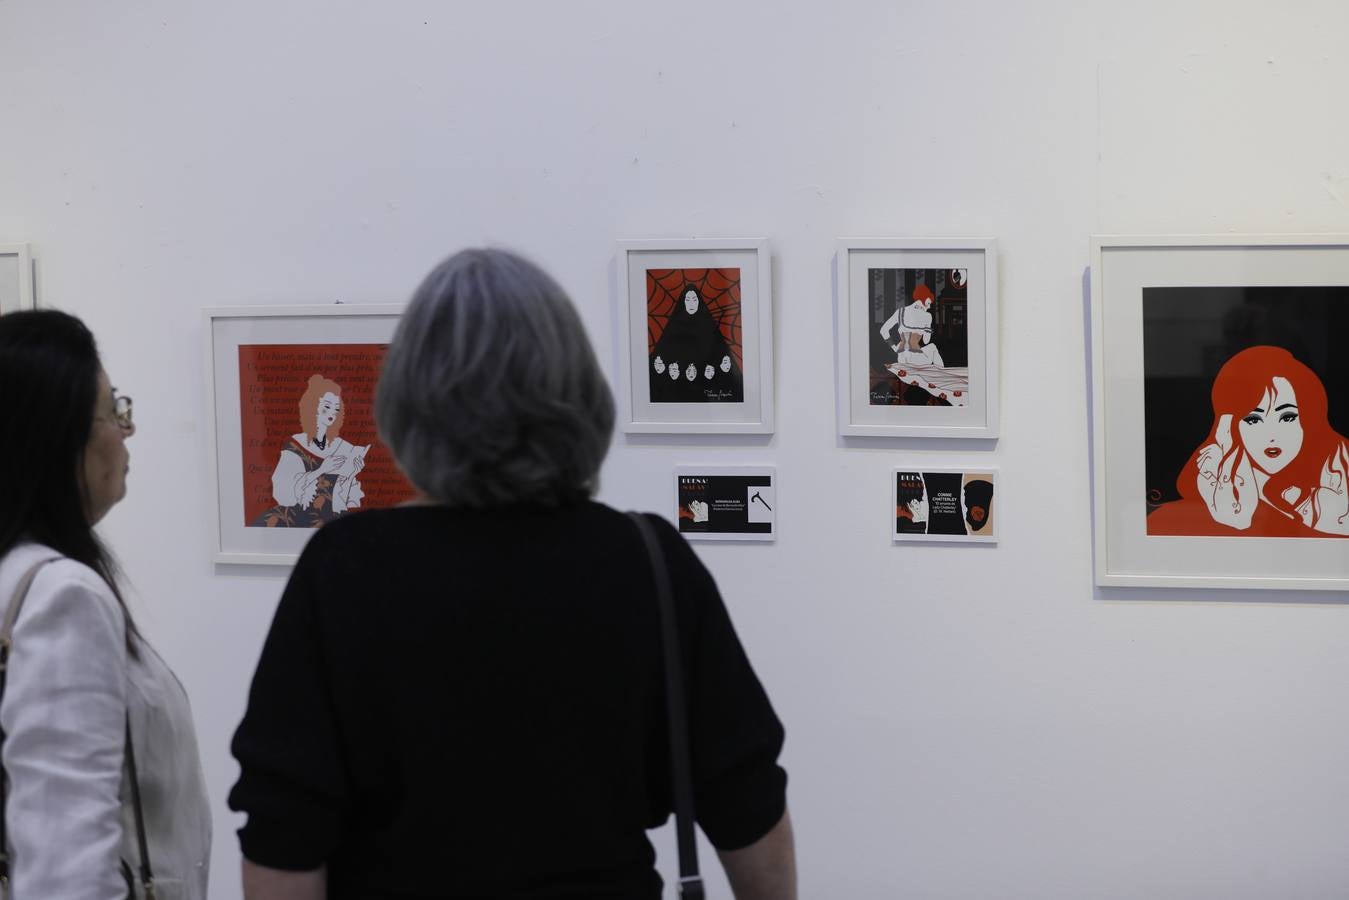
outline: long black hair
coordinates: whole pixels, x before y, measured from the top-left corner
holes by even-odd
[[[0,504],[0,558],[24,541],[35,541],[91,568],[107,583],[121,605],[127,623],[127,650],[135,657],[137,632],[116,582],[116,564],[89,522],[82,474],[85,454],[93,423],[101,365],[94,336],[78,318],[55,310],[17,311],[0,316],[0,397],[5,407],[5,436],[0,442],[0,472],[7,473],[6,496]]]

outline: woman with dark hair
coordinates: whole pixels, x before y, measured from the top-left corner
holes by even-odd
[[[1284,348],[1254,345],[1236,354],[1221,367],[1212,386],[1213,419],[1207,438],[1197,447],[1176,480],[1182,499],[1161,505],[1146,518],[1148,535],[1213,535],[1236,534],[1272,537],[1349,537],[1349,440],[1335,431],[1328,419],[1328,397],[1319,376]]]
[[[93,528],[125,494],[129,457],[125,442],[134,432],[130,399],[116,393],[101,365],[93,336],[76,317],[44,309],[0,315],[0,395],[6,403],[7,433],[0,445],[0,471],[12,473],[0,511],[0,602],[11,608],[22,593],[0,700],[3,774],[7,784],[4,812],[12,892],[19,898],[110,898],[127,896],[130,873],[142,863],[131,790],[138,783],[152,874],[161,898],[206,898],[211,822],[187,698],[172,673],[135,628],[117,585],[115,564]],[[133,783],[127,759],[134,748],[137,778]]]
[[[743,376],[732,355],[716,319],[708,309],[696,285],[686,284],[669,316],[664,329],[655,346],[650,379],[652,402],[743,402]]]
[[[305,547],[280,602],[232,748],[242,767],[229,804],[249,817],[240,834],[249,900],[375,897],[660,898],[662,884],[646,832],[670,817],[672,797],[659,617],[653,573],[640,532],[630,517],[591,500],[612,435],[614,403],[576,309],[556,282],[532,263],[503,251],[469,250],[450,257],[428,275],[404,312],[385,359],[375,402],[379,433],[422,498],[414,505],[354,512],[324,526]],[[669,566],[684,668],[696,814],[741,898],[795,898],[794,854],[779,755],[784,732],[744,653],[712,577],[670,523],[648,515]],[[538,365],[539,347],[551,348],[548,365]]]

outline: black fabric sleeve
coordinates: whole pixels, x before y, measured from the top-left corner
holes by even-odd
[[[677,598],[688,688],[689,723],[696,818],[713,846],[721,850],[739,849],[755,842],[777,824],[786,809],[786,771],[776,763],[784,742],[784,730],[746,656],[712,576],[684,540],[668,523],[663,523],[662,543],[669,560]]]
[[[322,531],[310,541],[294,569],[280,601],[253,680],[246,713],[234,737],[231,750],[241,766],[241,774],[229,796],[229,808],[248,814],[247,824],[238,831],[243,856],[255,863],[280,870],[307,871],[325,864],[342,839],[349,795],[344,766],[340,759],[332,699],[327,677],[327,660],[318,613],[320,575],[327,567],[323,564],[327,542]]]

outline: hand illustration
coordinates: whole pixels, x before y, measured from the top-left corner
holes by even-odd
[[[696,365],[690,362],[685,372],[686,379],[691,382],[696,379],[697,373]]]
[[[731,366],[731,359],[728,355],[724,355],[719,367],[723,373],[729,373]]]
[[[678,362],[672,362],[668,368],[668,373],[672,381],[677,381],[680,376],[680,370]]]
[[[653,366],[657,375],[664,374],[666,366],[659,354],[654,360]]]
[[[345,463],[347,458],[343,455],[333,454],[323,461],[323,462],[316,471],[316,474],[321,475],[330,474],[339,470]]]
[[[1339,475],[1333,475],[1335,485],[1318,488],[1316,494],[1319,507],[1319,516],[1312,526],[1321,532],[1340,535],[1349,534],[1349,493],[1344,488],[1343,481]]]
[[[1346,476],[1349,472],[1349,452],[1342,446],[1323,464],[1319,488],[1297,508],[1297,512],[1304,524],[1322,533],[1337,535],[1349,535],[1349,491]],[[1297,488],[1291,487],[1282,495],[1289,503],[1296,502]]]
[[[714,367],[710,365],[707,365],[704,370],[704,376],[706,380],[710,380],[714,377],[715,371]]]
[[[1198,472],[1196,479],[1198,490],[1215,521],[1240,530],[1247,530],[1250,526],[1259,500],[1249,456],[1245,453],[1228,455],[1233,446],[1232,431],[1232,415],[1225,414],[1220,417],[1215,433],[1215,442],[1203,448],[1198,459]]]

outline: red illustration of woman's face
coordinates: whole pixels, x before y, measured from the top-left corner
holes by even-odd
[[[1270,475],[1278,473],[1295,459],[1302,447],[1304,435],[1296,394],[1289,380],[1281,376],[1275,376],[1271,381],[1271,387],[1265,391],[1258,404],[1242,417],[1238,425],[1241,442],[1250,456],[1253,465]]]

